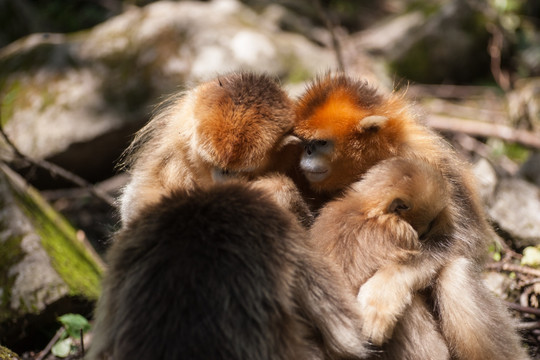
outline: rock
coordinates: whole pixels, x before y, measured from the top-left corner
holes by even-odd
[[[528,246],[540,245],[540,189],[532,184],[520,178],[508,178],[500,180],[496,190],[492,204],[487,209],[488,214],[501,230],[509,234],[518,248]]]
[[[70,34],[33,34],[0,50],[0,100],[2,104],[2,123],[13,141],[24,154],[37,158],[46,158],[92,181],[103,180],[112,174],[114,164],[136,130],[148,120],[151,107],[160,97],[194,81],[212,77],[219,73],[240,69],[269,72],[278,76],[286,83],[299,83],[316,74],[335,67],[333,53],[314,44],[301,35],[281,31],[275,17],[265,18],[235,0],[216,0],[209,2],[184,1],[180,2],[159,1],[142,8],[132,7],[125,12],[85,32]]]
[[[509,293],[512,289],[513,280],[507,276],[501,273],[497,272],[485,272],[482,277],[484,283],[489,290],[495,294],[500,298],[504,300],[509,300],[511,294]]]
[[[534,184],[540,188],[540,151],[536,151],[538,152],[533,152],[521,167],[518,173],[521,177]]]
[[[103,21],[113,13],[119,13],[122,1],[114,0],[105,3],[93,2],[82,2],[76,1],[67,3],[61,0],[50,0],[46,2],[38,2],[31,0],[2,0],[0,3],[0,22],[2,25],[2,30],[0,33],[0,47],[6,46],[11,42],[15,40],[31,33],[42,32],[71,32],[86,29]]]
[[[494,194],[497,184],[498,178],[495,170],[488,160],[484,158],[480,158],[472,167],[472,171],[475,176],[477,181],[479,194],[485,204],[489,204],[492,202]]]
[[[43,200],[39,194],[4,164],[0,163],[0,343],[5,344],[17,351],[16,345],[27,340],[56,322],[56,316],[66,312],[88,312],[99,295],[102,267],[99,260],[88,246],[77,238],[77,232]],[[32,327],[25,325],[32,318]]]
[[[486,51],[489,34],[486,29],[486,21],[482,13],[477,10],[467,0],[444,1],[422,6],[411,6],[411,10],[379,23],[355,35],[356,48],[363,49],[380,56],[380,60],[387,63],[392,71],[409,80],[424,83],[460,83],[472,81],[489,73],[489,57]]]

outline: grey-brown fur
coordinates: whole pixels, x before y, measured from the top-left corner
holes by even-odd
[[[305,359],[324,356],[364,356],[366,352],[360,331],[361,322],[352,294],[342,294],[344,286],[337,271],[308,249],[306,242],[306,233],[290,212],[276,202],[261,184],[223,183],[204,190],[178,191],[145,208],[120,231],[108,254],[109,268],[103,284],[103,294],[97,306],[93,341],[87,359],[205,359]],[[325,355],[309,339],[318,333],[328,351]]]

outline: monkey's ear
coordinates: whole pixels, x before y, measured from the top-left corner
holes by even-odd
[[[283,148],[289,145],[297,145],[303,142],[302,141],[302,140],[296,136],[291,134],[290,134],[283,137],[277,146],[278,150]]]
[[[395,198],[388,207],[388,212],[392,213],[396,213],[398,215],[410,209],[410,207],[403,199],[397,198]]]
[[[376,115],[372,115],[363,118],[359,121],[357,125],[357,129],[361,131],[370,130],[377,130],[384,126],[384,124],[388,121],[388,117],[384,116]]]

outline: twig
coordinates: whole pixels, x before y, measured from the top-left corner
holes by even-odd
[[[540,309],[536,308],[528,307],[516,304],[512,302],[508,302],[504,301],[505,305],[509,308],[520,312],[525,313],[536,315],[540,315]]]
[[[521,322],[516,325],[516,329],[520,331],[528,330],[532,330],[540,328],[540,321],[534,321],[532,322]]]
[[[322,20],[330,34],[332,43],[332,46],[336,56],[337,65],[340,72],[345,72],[345,67],[342,53],[340,44],[335,33],[334,26],[329,16],[324,10],[320,0],[316,0],[315,3],[317,11],[319,16]]]
[[[442,84],[438,85],[422,84],[416,84],[414,85],[410,85],[407,90],[407,96],[415,98],[416,97],[431,97],[451,99],[459,99],[475,97],[484,95],[487,92],[495,92],[495,88],[483,86],[459,85],[454,85]]]
[[[43,360],[49,353],[54,345],[63,334],[65,331],[64,327],[61,327],[56,333],[47,345],[43,351],[41,351],[39,355],[35,360]]]
[[[540,283],[540,278],[535,278],[528,280],[519,282],[518,285],[521,289],[522,288],[528,287],[535,284]]]
[[[516,272],[537,277],[540,277],[540,270],[535,269],[525,266],[518,265],[507,263],[498,262],[494,263],[490,263],[486,264],[486,269],[491,270],[503,271]]]
[[[511,259],[516,259],[520,260],[523,256],[523,255],[513,250],[506,242],[502,237],[495,233],[494,234],[494,239],[501,248],[504,253],[503,261],[503,262],[507,263]]]
[[[9,147],[12,149],[16,157],[34,166],[44,169],[52,174],[57,175],[70,182],[80,187],[88,190],[92,195],[101,200],[110,206],[114,206],[114,199],[107,194],[102,192],[94,187],[93,185],[77,175],[59,166],[45,160],[35,160],[27,156],[20,151],[10,139],[5,132],[2,126],[0,124],[0,133]]]
[[[448,116],[432,114],[426,118],[427,124],[433,128],[442,131],[464,133],[475,136],[493,137],[502,139],[506,141],[518,143],[529,148],[540,149],[540,135],[523,130],[514,129],[508,126],[471,120],[460,119]]]
[[[81,348],[82,357],[84,360],[85,354],[84,342],[83,335],[83,330],[81,327],[80,332],[80,334]]]
[[[487,24],[487,30],[492,36],[489,41],[488,50],[491,60],[490,65],[490,69],[493,76],[495,80],[500,87],[506,91],[511,89],[510,77],[507,72],[502,70],[501,65],[501,54],[504,41],[504,37],[501,29],[497,25],[493,24]]]
[[[487,145],[464,133],[455,134],[455,139],[463,149],[476,153],[485,158],[488,159],[491,157],[489,148]],[[513,161],[505,155],[500,155],[498,159],[498,165],[510,174],[515,175],[519,169],[519,166]],[[510,249],[509,246],[506,250]]]

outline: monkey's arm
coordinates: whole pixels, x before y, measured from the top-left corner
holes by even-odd
[[[391,263],[384,266],[380,269],[365,283],[361,287],[357,299],[361,307],[363,318],[363,333],[374,345],[380,345],[390,338],[396,323],[405,310],[411,303],[415,292],[426,287],[432,282],[442,265],[440,261],[425,253],[420,253],[410,261],[402,263]]]
[[[304,201],[300,192],[294,183],[292,179],[282,174],[275,173],[257,179],[252,182],[252,186],[258,188],[262,189],[272,195],[272,198],[281,206],[292,213],[300,222],[305,228],[309,228],[313,222],[313,215],[305,201]]]

